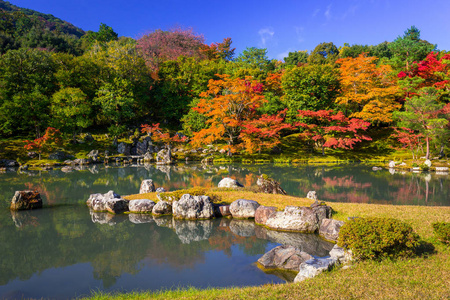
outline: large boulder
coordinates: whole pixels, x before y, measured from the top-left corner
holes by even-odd
[[[304,207],[286,206],[284,211],[274,213],[268,218],[266,222],[266,226],[272,229],[278,230],[293,231],[308,233],[314,233],[318,228],[318,219],[316,214],[313,209],[308,207]]]
[[[27,190],[23,190],[25,191],[16,191],[11,201],[11,204],[10,209],[13,210],[26,210],[33,209],[42,208],[43,205],[41,197],[39,193],[35,191]]]
[[[313,258],[310,254],[306,253],[295,247],[286,245],[283,245],[276,247],[271,250],[263,255],[259,260],[258,258],[258,263],[265,268],[274,268],[290,270],[297,271],[299,270],[300,264]]]
[[[156,203],[152,210],[152,214],[157,216],[168,215],[172,214],[172,204],[166,201],[158,201],[160,202]]]
[[[257,178],[257,184],[259,188],[259,192],[263,193],[276,194],[280,194],[285,195],[287,194],[285,190],[284,190],[280,187],[280,183],[271,178],[264,174],[263,174]]]
[[[228,177],[225,178],[224,178],[218,183],[218,187],[221,188],[236,188],[243,187],[243,185],[236,180]]]
[[[156,190],[152,179],[146,179],[142,181],[140,186],[140,190],[139,192],[140,194],[147,193],[155,192]]]
[[[254,218],[256,210],[260,205],[259,203],[253,200],[239,199],[231,203],[230,207],[230,211],[234,219],[235,218],[239,218],[243,219]]]
[[[156,203],[154,201],[146,199],[135,199],[137,200],[133,200],[129,201],[129,211],[132,213],[152,213],[153,207],[154,207]]]
[[[63,151],[60,151],[60,150],[50,154],[48,158],[51,160],[58,160],[63,161],[67,159],[72,159],[75,157],[72,155],[68,154]]]
[[[107,211],[106,205],[106,201],[110,199],[118,199],[122,198],[117,194],[113,192],[115,191],[110,190],[110,191],[104,194],[99,193],[93,194],[91,194],[86,203],[88,207],[92,209],[95,212],[102,212]]]
[[[93,162],[98,162],[99,160],[99,151],[97,150],[92,150],[88,153],[87,157],[91,158]]]
[[[137,142],[136,145],[136,154],[139,155],[144,155],[147,151],[147,143],[145,140],[142,142]]]
[[[119,143],[117,147],[117,151],[119,154],[130,155],[131,146],[128,144],[122,142],[120,143]]]
[[[302,263],[299,268],[299,272],[296,277],[295,276],[294,282],[300,282],[306,279],[315,277],[316,276],[325,271],[329,270],[336,264],[336,260],[332,258],[315,258],[313,259],[312,259]]]
[[[163,149],[158,152],[156,156],[156,163],[164,165],[165,164],[172,164],[173,162],[170,149]]]
[[[199,219],[209,219],[214,217],[214,211],[213,206],[208,196],[193,196],[189,194],[185,194],[181,196],[180,200],[173,202],[173,214],[175,218],[182,219],[188,219],[192,220]]]
[[[262,206],[262,205],[258,207],[255,212],[255,223],[265,225],[265,224],[267,220],[271,215],[277,211],[276,207],[272,207]]]
[[[105,201],[105,207],[108,212],[115,214],[120,214],[129,211],[128,201],[124,199],[119,198],[110,198]]]
[[[319,235],[328,240],[332,241],[337,242],[339,236],[339,232],[342,225],[344,225],[344,223],[345,222],[326,218],[321,220],[319,231]]]
[[[4,159],[0,159],[0,167],[14,167],[19,166],[19,163],[18,162],[14,160]]]

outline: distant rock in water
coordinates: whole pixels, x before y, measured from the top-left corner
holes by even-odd
[[[40,195],[38,192],[29,190],[26,190],[22,191],[16,191],[15,194],[12,199],[10,209],[13,210],[26,210],[42,208],[43,203]]]
[[[156,190],[152,179],[146,179],[142,181],[140,186],[140,190],[139,192],[140,194],[147,193],[155,192]]]

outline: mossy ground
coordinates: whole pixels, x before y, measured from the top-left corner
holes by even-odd
[[[107,294],[97,293],[90,299],[450,299],[450,248],[448,244],[442,243],[435,238],[432,225],[436,222],[450,222],[450,207],[399,206],[349,203],[327,203],[335,210],[334,219],[346,221],[348,217],[380,217],[395,218],[410,224],[426,244],[431,247],[421,255],[408,259],[373,261],[365,261],[357,263],[348,269],[341,269],[322,274],[312,279],[299,283],[280,284],[274,285],[270,284],[256,287],[234,288],[234,287],[222,289],[217,288],[203,289],[190,288],[152,292],[139,292],[128,294]],[[208,193],[215,193],[225,204],[241,198],[257,200],[261,205],[274,206],[281,209],[288,205],[309,206],[313,201],[308,199],[289,196],[266,194],[257,194],[247,190],[222,190],[215,188]],[[156,192],[138,196],[155,200]],[[129,199],[136,196],[132,194]]]

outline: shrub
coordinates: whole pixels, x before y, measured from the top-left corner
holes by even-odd
[[[435,237],[439,240],[445,243],[450,243],[450,223],[446,222],[437,222],[432,224],[434,231]]]
[[[345,223],[341,228],[338,241],[338,245],[352,250],[353,254],[356,259],[378,259],[413,256],[416,245],[418,247],[418,235],[414,233],[411,226],[398,220],[389,218],[357,218]]]

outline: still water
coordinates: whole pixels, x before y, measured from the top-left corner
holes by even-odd
[[[90,295],[92,291],[118,291],[155,290],[190,286],[201,287],[217,287],[255,285],[284,282],[286,278],[264,273],[256,267],[255,262],[267,251],[280,244],[292,244],[317,257],[326,256],[332,245],[321,240],[314,235],[304,235],[271,231],[242,220],[176,221],[171,218],[154,219],[147,215],[123,215],[115,216],[104,213],[91,213],[85,204],[89,194],[111,190],[123,195],[137,193],[142,179],[152,178],[157,185],[173,190],[197,186],[216,186],[223,177],[230,176],[237,179],[246,186],[254,185],[259,174],[265,173],[281,182],[281,186],[291,195],[304,196],[310,190],[316,190],[320,199],[330,201],[391,204],[398,205],[450,205],[450,183],[448,175],[423,174],[392,174],[385,170],[375,172],[368,166],[355,165],[335,166],[303,166],[243,165],[234,164],[219,166],[186,165],[167,167],[114,167],[94,166],[66,173],[58,169],[47,172],[31,172],[20,174],[16,172],[7,172],[0,175],[0,299],[44,298],[61,299]],[[14,212],[8,211],[8,204],[16,190],[35,189],[41,193],[46,208],[41,210]]]

